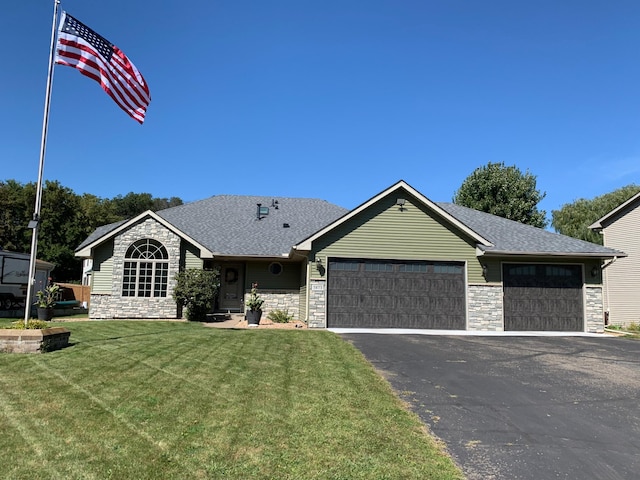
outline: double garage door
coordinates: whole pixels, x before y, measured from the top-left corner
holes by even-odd
[[[333,328],[407,328],[461,330],[466,329],[466,279],[464,263],[458,262],[392,261],[363,259],[331,259],[328,265],[327,288],[327,326]],[[583,285],[582,266],[550,264],[503,264],[504,310],[504,331],[584,331]]]
[[[373,260],[329,260],[327,286],[327,323],[330,328],[410,328],[433,329],[465,329],[466,296],[464,263],[450,262],[417,262]]]

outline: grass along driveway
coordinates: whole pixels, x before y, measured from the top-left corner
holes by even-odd
[[[204,328],[199,324],[176,322],[105,321],[62,324],[72,332],[70,348],[41,355],[0,354],[0,478],[75,478],[100,479],[106,478],[345,479],[460,479],[462,475],[413,414],[407,412],[385,381],[379,377],[356,349],[329,331],[224,330]]]

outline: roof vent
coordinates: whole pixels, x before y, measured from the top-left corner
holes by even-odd
[[[257,220],[260,220],[265,216],[269,214],[269,207],[262,207],[262,203],[257,203],[257,209],[256,214]]]
[[[290,225],[287,223],[283,223],[283,228],[290,228]]]
[[[272,207],[276,210],[278,210],[279,206],[278,200],[272,199],[271,206]]]

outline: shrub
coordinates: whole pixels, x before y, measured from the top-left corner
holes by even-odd
[[[26,327],[23,320],[20,321],[12,322],[8,328],[13,329],[41,329],[48,328],[49,324],[45,321],[39,320],[28,320]]]
[[[207,270],[189,269],[178,272],[175,277],[176,283],[173,293],[173,297],[178,305],[186,308],[185,316],[190,321],[202,321],[206,320],[206,314],[211,312],[214,307],[220,284],[219,275],[217,270]]]
[[[277,309],[269,312],[267,318],[275,323],[288,323],[293,321],[294,317],[288,313],[288,310],[283,310]]]

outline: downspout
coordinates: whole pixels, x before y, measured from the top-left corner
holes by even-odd
[[[605,292],[606,302],[607,308],[605,311],[605,326],[609,325],[609,321],[610,309],[609,311],[610,303],[608,283],[608,274],[606,268],[613,264],[617,260],[618,256],[614,256],[611,260],[605,263],[601,266],[601,270],[603,275],[603,280]]]
[[[309,322],[310,294],[311,284],[310,280],[311,274],[311,262],[307,261],[306,266],[306,284],[307,286],[305,294],[305,324],[309,327]]]

